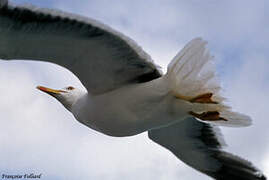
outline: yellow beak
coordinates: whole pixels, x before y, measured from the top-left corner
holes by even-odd
[[[62,90],[57,90],[45,87],[41,86],[37,86],[37,90],[38,89],[46,93],[51,94],[60,94],[62,92],[67,92]]]

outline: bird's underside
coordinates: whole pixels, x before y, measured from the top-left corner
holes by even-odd
[[[79,121],[90,127],[87,122],[92,114],[82,113],[81,106],[87,104],[94,106],[99,103],[86,102],[86,96],[95,97],[113,93],[121,89],[128,95],[127,87],[142,87],[139,97],[132,97],[132,106],[130,106],[130,99],[118,100],[123,110],[121,111],[109,107],[112,113],[103,108],[99,114],[120,114],[123,118],[121,122],[127,121],[130,113],[136,117],[148,116],[150,126],[145,127],[138,123],[134,123],[137,129],[143,131],[147,130],[150,139],[168,149],[184,162],[199,171],[219,180],[266,180],[265,176],[249,162],[223,151],[223,142],[219,130],[215,125],[232,126],[245,126],[250,125],[250,117],[233,111],[224,103],[224,99],[221,95],[219,83],[216,79],[215,69],[212,65],[213,60],[206,48],[206,42],[199,38],[192,40],[178,53],[168,66],[167,73],[163,75],[147,53],[142,50],[134,41],[109,27],[94,20],[63,12],[47,9],[41,9],[31,6],[27,7],[13,6],[9,5],[7,0],[0,0],[0,58],[4,60],[28,60],[45,61],[60,65],[68,69],[78,77],[89,93],[84,94],[72,87],[61,90],[55,90],[39,86],[39,89],[57,98],[66,108],[72,112]],[[157,104],[163,101],[162,96],[166,92],[171,99],[161,106]],[[95,118],[96,123],[102,122],[105,127],[111,126],[103,118]],[[161,109],[158,113],[153,110],[155,106]],[[139,100],[139,104],[135,101],[140,97],[146,97]],[[123,98],[119,95],[115,100]],[[157,86],[153,82],[160,82]],[[89,107],[84,107],[85,112]],[[116,122],[110,122],[112,126]],[[161,111],[162,107],[166,111]],[[147,96],[146,91],[151,97]],[[114,103],[110,102],[111,107]],[[154,95],[160,93],[162,95]]]

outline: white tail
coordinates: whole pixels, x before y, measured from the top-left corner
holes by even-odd
[[[247,116],[231,111],[231,108],[223,104],[224,99],[220,94],[220,87],[219,82],[216,77],[215,68],[213,58],[210,54],[206,47],[207,42],[200,38],[196,38],[189,42],[175,57],[171,62],[168,67],[167,73],[165,76],[167,77],[170,89],[174,95],[184,100],[188,100],[190,101],[197,96],[205,94],[212,93],[211,101],[215,103],[206,103],[192,102],[192,111],[197,113],[204,112],[218,111],[220,113],[220,117],[221,117],[228,121],[205,121],[212,123],[225,126],[247,126],[251,124],[251,119]]]

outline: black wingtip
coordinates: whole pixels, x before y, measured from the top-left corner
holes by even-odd
[[[247,173],[245,172],[239,172],[242,173],[244,174],[237,174],[232,172],[218,172],[218,175],[215,174],[213,175],[209,173],[206,173],[211,176],[217,180],[267,180],[266,176],[262,174],[261,175],[245,174],[243,173]]]
[[[266,176],[264,175],[262,175],[261,178],[261,180],[267,180]]]
[[[267,179],[265,175],[257,168],[250,162],[232,154],[222,151],[220,151],[214,155],[215,159],[217,159],[222,165],[222,167],[217,171],[213,173],[211,172],[207,172],[208,175],[216,179],[217,180],[265,180]]]

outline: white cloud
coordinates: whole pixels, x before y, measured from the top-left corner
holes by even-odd
[[[263,161],[263,165],[264,173],[268,175],[269,173],[269,154],[267,154],[264,159]]]
[[[242,58],[245,62],[240,66],[238,66],[236,71],[229,75],[224,79],[226,84],[226,94],[231,100],[229,103],[237,110],[245,113],[249,115],[253,118],[253,124],[250,128],[234,129],[225,129],[226,134],[226,138],[231,146],[229,150],[240,154],[252,160],[256,164],[260,167],[262,167],[261,161],[266,153],[268,153],[269,144],[265,142],[269,142],[269,134],[265,127],[268,125],[267,117],[269,116],[268,108],[269,104],[268,92],[269,88],[268,81],[269,83],[269,70],[268,72],[269,63],[263,54],[256,54],[252,52],[245,52]]]

